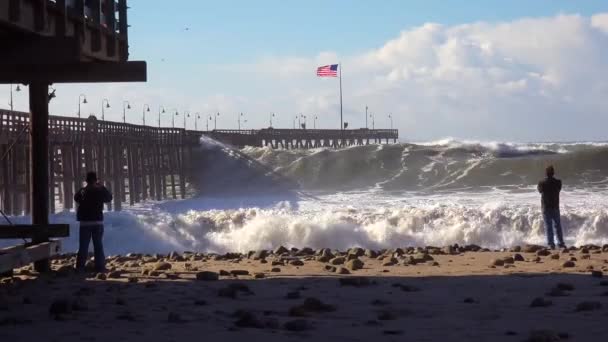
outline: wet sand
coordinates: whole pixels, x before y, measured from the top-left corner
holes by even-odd
[[[14,278],[2,278],[0,286],[0,341],[32,341],[43,338],[49,341],[277,341],[313,339],[317,341],[368,341],[373,338],[389,341],[570,341],[603,340],[608,333],[608,279],[601,276],[608,271],[608,246],[592,246],[552,252],[537,246],[516,247],[508,251],[479,250],[477,246],[462,248],[426,248],[379,251],[356,249],[341,252],[326,250],[280,250],[243,254],[212,255],[191,253],[164,255],[134,255],[108,257],[108,274],[74,274],[73,269],[74,255],[65,255],[53,260],[53,273],[44,275],[35,274],[30,268],[16,270]]]

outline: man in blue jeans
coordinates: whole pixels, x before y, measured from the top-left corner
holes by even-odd
[[[563,238],[560,215],[559,200],[560,192],[562,188],[562,184],[561,180],[554,178],[555,171],[553,166],[548,166],[546,169],[546,178],[538,183],[538,190],[541,194],[541,198],[543,215],[549,248],[555,249],[554,231],[557,236],[557,240],[559,248],[564,248],[565,244]]]
[[[80,223],[79,248],[77,258],[76,269],[83,272],[88,257],[89,243],[93,239],[95,267],[97,272],[105,272],[105,257],[103,247],[103,235],[104,231],[103,216],[103,205],[112,201],[112,195],[103,185],[99,183],[95,172],[88,172],[86,178],[87,185],[75,194],[74,199],[78,205],[77,212],[77,219]]]

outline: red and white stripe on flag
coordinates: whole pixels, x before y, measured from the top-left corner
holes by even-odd
[[[333,64],[335,65],[330,65],[322,66],[317,69],[317,76],[320,77],[337,77],[338,65],[339,64]]]

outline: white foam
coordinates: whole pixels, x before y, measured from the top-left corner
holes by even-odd
[[[408,246],[460,244],[476,244],[494,248],[506,247],[526,243],[544,243],[542,220],[536,195],[529,193],[505,196],[504,192],[469,194],[436,194],[425,196],[409,194],[387,196],[381,193],[359,192],[318,196],[314,199],[302,199],[295,203],[283,201],[279,198],[265,198],[263,206],[257,205],[249,199],[203,199],[144,205],[118,213],[107,213],[106,218],[105,246],[108,254],[122,254],[130,252],[152,253],[189,250],[207,252],[246,251],[280,246],[345,249],[354,246],[373,248],[388,248]],[[603,244],[608,243],[608,212],[602,204],[607,198],[606,194],[586,194],[573,192],[563,194],[567,203],[562,212],[566,243],[579,245],[588,243]],[[72,223],[72,236],[64,242],[64,252],[75,252],[77,248],[77,227],[71,212],[53,216],[53,222]]]

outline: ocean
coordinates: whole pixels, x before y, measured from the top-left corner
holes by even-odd
[[[185,200],[144,203],[117,213],[106,213],[105,247],[107,254],[142,253],[166,253],[171,251],[236,252],[274,248],[278,246],[344,249],[355,246],[378,249],[412,246],[434,246],[475,244],[495,249],[530,243],[545,244],[537,183],[543,176],[545,166],[552,164],[565,185],[562,194],[562,222],[567,245],[608,244],[608,143],[506,143],[445,140],[431,142],[357,146],[344,149],[282,150],[248,147],[238,151],[208,140],[202,140],[199,156],[193,162],[199,172],[189,185],[193,197]],[[52,221],[72,224],[71,237],[64,241],[64,252],[77,251],[77,228],[73,213],[65,212],[51,216]]]

